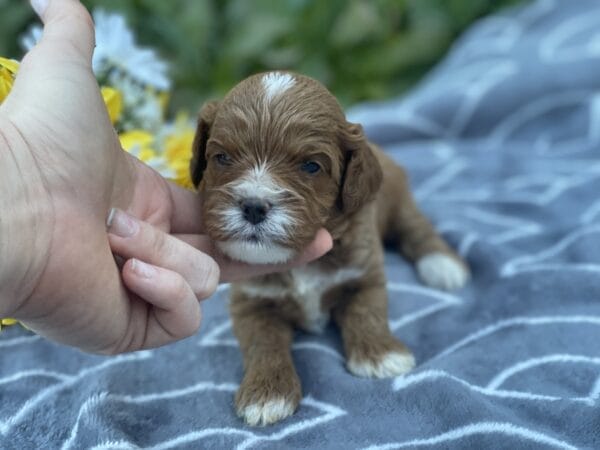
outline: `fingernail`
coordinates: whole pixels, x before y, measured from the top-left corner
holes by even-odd
[[[122,211],[116,208],[112,208],[108,216],[106,223],[108,231],[111,233],[121,237],[131,237],[139,230],[139,226],[134,219]]]
[[[141,277],[146,278],[153,278],[157,273],[156,269],[152,266],[141,261],[136,259],[132,259],[131,267],[134,272]]]
[[[48,0],[31,0],[31,5],[34,10],[37,14],[37,15],[41,17],[44,13],[46,9],[48,4]]]

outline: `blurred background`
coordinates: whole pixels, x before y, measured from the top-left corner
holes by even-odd
[[[525,0],[306,0],[170,0],[83,0],[87,7],[124,13],[140,45],[155,48],[171,65],[170,78],[174,81],[170,109],[195,111],[204,100],[221,96],[242,78],[259,71],[280,68],[294,70],[316,78],[325,83],[345,107],[360,101],[384,99],[398,95],[413,85],[443,56],[454,40],[475,20],[503,8],[520,3]],[[23,52],[17,40],[36,20],[29,6],[24,0],[0,0],[0,55],[19,59]]]

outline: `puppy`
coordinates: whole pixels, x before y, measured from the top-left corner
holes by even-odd
[[[289,352],[295,327],[312,332],[321,332],[331,317],[340,329],[349,371],[357,376],[382,378],[404,374],[416,364],[410,351],[392,335],[388,325],[386,284],[382,240],[396,247],[407,259],[416,264],[418,274],[427,285],[443,289],[462,287],[468,277],[467,266],[436,232],[416,206],[411,196],[404,171],[375,146],[366,140],[360,125],[349,123],[336,99],[318,82],[305,76],[284,72],[271,72],[250,77],[239,84],[220,102],[209,102],[201,110],[193,150],[191,177],[203,198],[204,227],[223,253],[233,259],[250,263],[281,263],[291,259],[312,240],[320,227],[327,228],[334,240],[333,249],[319,260],[284,273],[265,276],[232,285],[230,306],[234,331],[242,350],[245,373],[235,399],[238,415],[251,425],[271,424],[293,414],[301,399],[301,386]]]

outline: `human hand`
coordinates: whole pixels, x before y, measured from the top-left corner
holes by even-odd
[[[197,298],[205,298],[213,292],[219,280],[219,267],[208,253],[212,251],[211,242],[200,234],[199,197],[167,182],[157,173],[123,151],[111,125],[91,67],[94,33],[90,15],[77,0],[34,1],[45,25],[42,40],[23,60],[12,92],[0,107],[0,140],[8,150],[0,153],[0,211],[6,212],[0,221],[0,261],[11,261],[0,266],[0,316],[10,315],[23,321],[29,328],[51,339],[99,353],[117,353],[162,345],[192,335],[199,325],[200,311]],[[107,237],[105,221],[112,206],[126,212],[139,231],[128,237],[118,237],[115,232],[115,214]],[[269,272],[273,267],[250,267],[221,260],[221,272],[226,278]],[[331,247],[331,238],[322,231],[299,262],[318,257]],[[111,245],[126,261],[121,275],[111,251]]]

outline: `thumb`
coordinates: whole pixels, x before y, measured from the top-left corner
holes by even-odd
[[[36,56],[50,51],[55,57],[66,58],[70,61],[91,66],[92,56],[95,45],[95,38],[93,21],[87,9],[77,0],[31,0],[31,5],[44,23],[44,28],[41,40],[36,51]]]

